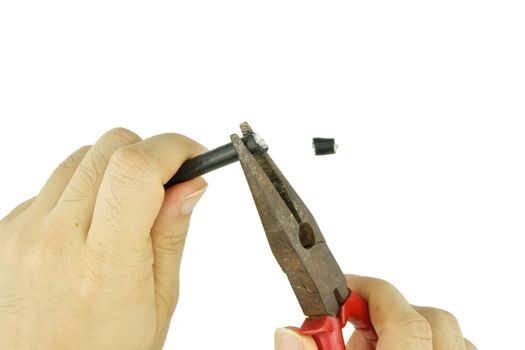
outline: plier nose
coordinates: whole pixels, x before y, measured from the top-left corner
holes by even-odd
[[[366,335],[371,344],[375,345],[377,338],[369,318],[366,302],[355,293],[351,293],[347,286],[345,277],[330,250],[312,214],[268,154],[267,152],[254,155],[248,150],[238,135],[232,134],[231,138],[250,189],[269,243],[275,257],[289,281],[304,314],[308,316],[301,330],[303,334],[313,335],[319,348],[323,350],[345,349],[341,331],[348,319]],[[241,128],[244,137],[254,132],[247,123],[242,123]]]

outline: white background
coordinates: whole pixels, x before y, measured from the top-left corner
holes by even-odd
[[[1,149],[0,215],[4,215],[16,204],[34,195],[60,160],[80,145],[92,143],[108,128],[124,125],[144,137],[171,131],[187,134],[210,148],[225,144],[240,122],[246,120],[269,142],[272,156],[315,215],[336,258],[346,272],[383,277],[397,286],[412,303],[449,309],[459,318],[465,335],[482,349],[511,349],[522,344],[525,287],[523,281],[525,219],[525,127],[525,9],[522,1],[222,1],[0,1],[0,91]],[[238,163],[208,175],[209,190],[195,211],[183,263],[181,298],[167,342],[166,349],[272,349],[274,327],[301,324],[303,317],[287,281],[271,254]],[[313,136],[335,137],[341,148],[336,156],[314,157],[310,144]]]

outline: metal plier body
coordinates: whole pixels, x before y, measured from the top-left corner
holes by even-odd
[[[267,153],[252,155],[238,135],[234,134],[231,138],[249,186],[272,251],[283,271],[287,276],[304,314],[308,317],[301,328],[303,334],[313,336],[320,350],[344,350],[345,346],[341,330],[348,320],[366,336],[372,346],[376,346],[377,336],[370,321],[366,302],[358,295],[348,289],[345,277],[327,245],[324,238],[311,213]],[[253,132],[247,123],[242,123],[241,130],[245,137]]]

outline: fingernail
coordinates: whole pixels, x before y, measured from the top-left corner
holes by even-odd
[[[201,189],[185,197],[182,202],[179,211],[181,216],[182,215],[190,215],[193,209],[199,201],[206,190],[208,186],[206,185]]]
[[[275,350],[302,350],[303,348],[302,344],[302,340],[298,334],[291,330],[286,328],[277,328],[275,335]]]

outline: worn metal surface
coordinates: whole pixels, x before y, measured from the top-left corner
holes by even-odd
[[[247,180],[249,186],[272,251],[282,269],[286,274],[305,315],[312,316],[336,315],[349,293],[344,275],[328,247],[322,234],[310,212],[267,153],[253,156],[243,143],[238,135],[233,134],[231,138]],[[240,125],[244,136],[253,132],[246,122]]]

